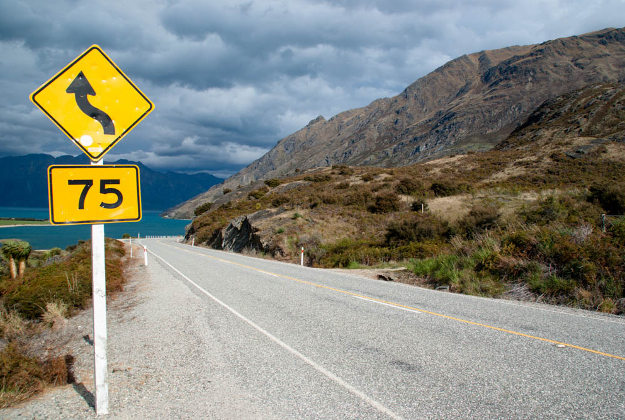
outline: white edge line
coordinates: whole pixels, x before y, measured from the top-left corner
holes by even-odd
[[[191,284],[208,297],[220,305],[255,329],[275,343],[303,361],[327,377],[363,400],[379,411],[394,419],[400,419],[402,418],[380,403],[374,400],[343,380],[332,372],[326,369],[279,339],[231,307],[214,296],[189,278],[157,254],[152,250],[148,249],[148,252],[152,254],[173,270]]]

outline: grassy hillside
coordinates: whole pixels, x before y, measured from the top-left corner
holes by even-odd
[[[544,104],[496,150],[458,155],[424,163],[393,169],[339,166],[317,169],[286,178],[266,181],[228,191],[212,203],[199,207],[187,237],[195,236],[195,242],[219,248],[224,228],[236,217],[248,215],[254,232],[248,248],[281,259],[297,261],[299,248],[305,246],[308,265],[321,267],[406,266],[424,283],[434,287],[448,285],[451,291],[490,296],[511,296],[571,305],[615,313],[625,313],[625,221],[608,215],[625,214],[625,125],[625,96],[623,86],[606,84],[586,88]]]

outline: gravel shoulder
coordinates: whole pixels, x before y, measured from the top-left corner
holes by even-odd
[[[218,340],[211,340],[211,326],[204,303],[179,280],[153,260],[146,268],[142,256],[130,262],[127,272],[129,279],[124,291],[108,303],[108,359],[110,414],[101,418],[271,418],[260,402],[245,393],[227,373],[228,350],[221,347]],[[50,389],[33,399],[15,407],[0,410],[0,419],[72,419],[95,418],[93,374],[92,317],[91,310],[87,310],[70,319],[63,328],[42,335],[36,345],[49,354],[72,354],[75,358],[74,369],[75,383]]]

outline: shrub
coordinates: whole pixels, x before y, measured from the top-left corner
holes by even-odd
[[[612,235],[620,245],[625,245],[625,216],[614,221],[611,226],[609,230]]]
[[[567,214],[567,210],[560,200],[553,196],[549,196],[529,208],[525,208],[520,211],[520,215],[525,222],[532,224],[545,225],[552,222],[565,219]]]
[[[591,202],[596,202],[609,214],[620,215],[625,214],[625,186],[621,185],[595,185],[590,187],[590,193],[587,200]]]
[[[47,303],[52,302],[62,302],[70,309],[83,309],[89,302],[91,295],[91,241],[77,245],[72,254],[58,262],[29,270],[18,283],[5,283],[0,291],[3,295],[5,305],[15,310],[26,319],[38,319],[43,313]],[[105,265],[107,294],[114,293],[122,289],[123,282],[121,258],[125,252],[121,242],[107,238],[105,246]]]
[[[266,185],[271,188],[274,188],[278,186],[282,183],[279,179],[269,179],[264,181],[265,185]]]
[[[438,197],[443,197],[455,195],[470,191],[470,188],[467,184],[461,183],[457,183],[453,181],[442,180],[432,183],[430,190]]]
[[[407,195],[411,195],[417,193],[421,193],[425,191],[425,188],[421,182],[416,180],[412,178],[406,178],[402,178],[396,186],[395,191],[399,194]]]
[[[370,191],[366,190],[357,190],[348,193],[344,196],[342,201],[344,206],[352,206],[362,208],[366,208],[373,199],[373,196]]]
[[[274,207],[279,207],[285,204],[290,202],[290,198],[288,196],[282,195],[278,195],[273,198],[271,204]]]
[[[362,181],[365,182],[369,182],[373,180],[374,178],[375,177],[371,174],[365,174],[361,176]]]
[[[448,223],[428,214],[424,214],[410,219],[397,222],[393,222],[389,224],[385,237],[386,243],[392,246],[405,245],[411,242],[419,242],[430,239],[439,239],[448,233]]]
[[[248,199],[260,199],[266,195],[268,191],[268,189],[267,187],[263,187],[249,193],[248,195]]]
[[[499,219],[499,213],[497,208],[493,206],[487,206],[477,205],[472,208],[468,214],[459,221],[459,227],[468,237],[472,237],[478,233],[496,227]]]
[[[331,176],[327,174],[318,174],[314,175],[306,176],[304,179],[307,181],[316,183],[325,182],[332,180]]]
[[[213,204],[212,202],[206,202],[195,208],[194,213],[195,216],[198,216],[204,213],[212,208]]]
[[[223,195],[225,195],[233,191],[229,188],[224,188],[222,191]]]
[[[339,165],[333,165],[332,168],[334,170],[338,170],[338,173],[341,175],[352,175],[354,172],[354,170],[348,166],[343,164]]]
[[[424,199],[418,199],[412,203],[411,206],[411,210],[415,212],[426,212],[430,209],[427,203]]]
[[[379,195],[375,197],[375,202],[367,209],[373,213],[388,213],[398,211],[400,208],[400,201],[398,196],[394,193],[385,193]]]
[[[60,385],[68,383],[69,375],[69,367],[74,359],[70,356],[59,357],[41,361],[36,358],[28,356],[23,348],[15,342],[9,342],[0,352],[0,408],[4,408],[26,399],[43,390],[47,384]]]

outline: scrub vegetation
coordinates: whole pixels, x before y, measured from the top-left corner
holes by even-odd
[[[73,357],[69,355],[58,355],[54,357],[43,357],[34,351],[31,344],[44,329],[64,327],[67,317],[89,306],[91,301],[91,245],[89,241],[79,243],[64,250],[57,248],[45,251],[30,251],[30,245],[21,241],[5,241],[2,264],[0,264],[0,409],[24,400],[50,386],[65,384],[72,381],[71,368]],[[107,294],[113,294],[121,290],[124,282],[123,267],[125,251],[121,242],[106,238],[106,272]],[[11,259],[13,249],[29,249],[24,262],[25,269],[17,276],[12,276]]]
[[[295,173],[278,181],[254,183],[243,187],[194,219],[187,237],[195,236],[196,244],[214,244],[214,239],[236,216],[251,215],[262,247],[259,251],[280,259],[298,262],[300,246],[304,246],[308,265],[320,267],[405,267],[425,285],[446,288],[454,292],[535,300],[619,314],[625,313],[625,218],[617,216],[625,214],[625,119],[625,90],[611,85],[599,85],[546,103],[507,139],[490,151],[466,153],[404,167],[388,168],[336,166]]]

